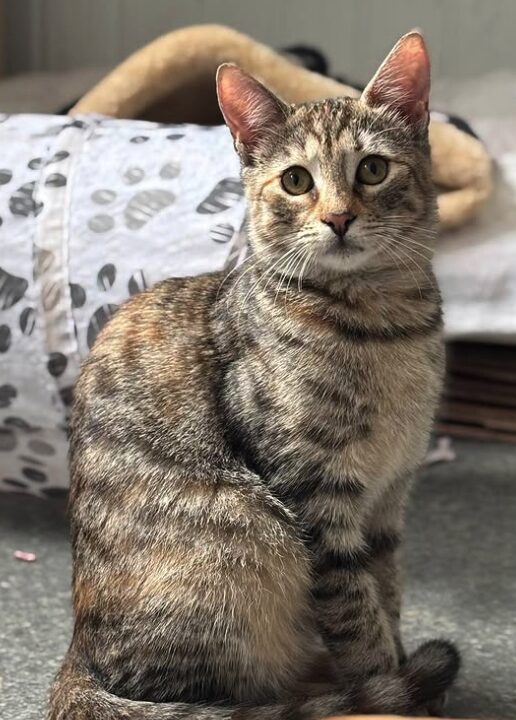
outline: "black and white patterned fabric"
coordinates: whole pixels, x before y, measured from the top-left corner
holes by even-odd
[[[81,360],[89,352],[97,334],[123,301],[165,277],[190,275],[220,269],[236,261],[242,250],[242,227],[245,210],[237,160],[228,131],[225,127],[170,126],[102,118],[69,119],[61,117],[24,115],[0,118],[0,489],[50,496],[64,491],[68,483],[66,421]]]

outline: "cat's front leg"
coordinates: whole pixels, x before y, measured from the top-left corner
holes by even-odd
[[[401,567],[399,546],[400,538],[399,534],[393,529],[388,529],[373,533],[369,536],[371,571],[377,583],[379,600],[390,623],[397,650],[399,663],[405,662],[406,656],[401,635],[400,619],[402,599]]]
[[[399,661],[403,662],[406,657],[401,637],[400,620],[402,601],[402,585],[400,551],[400,544],[404,526],[405,508],[412,477],[408,475],[396,480],[393,485],[389,487],[376,503],[368,521],[366,537],[369,549],[370,569],[377,583],[379,599],[390,622],[398,651]]]
[[[406,658],[401,636],[400,621],[402,602],[402,580],[400,550],[400,545],[405,523],[405,510],[410,489],[413,479],[413,474],[406,474],[397,479],[384,493],[375,504],[367,525],[367,539],[369,547],[370,569],[377,583],[379,599],[388,617],[398,652],[399,663],[403,663]],[[428,705],[427,710],[431,716],[443,716],[448,697],[445,693]]]
[[[370,675],[389,671],[398,665],[398,653],[389,618],[380,600],[377,583],[369,568],[369,558],[365,542],[353,546],[344,542],[336,547],[335,535],[331,530],[322,529],[313,548],[315,556],[315,573],[313,591],[316,615],[322,637],[335,659],[341,678]]]

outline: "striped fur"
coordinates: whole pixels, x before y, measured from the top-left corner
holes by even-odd
[[[406,660],[399,633],[400,593],[398,554],[409,482],[424,454],[443,371],[440,300],[430,262],[436,213],[426,132],[389,107],[370,106],[361,100],[339,99],[269,112],[265,139],[249,149],[235,130],[249,205],[250,259],[237,272],[166,281],[128,301],[102,332],[84,366],[76,390],[71,439],[74,632],[70,649],[52,690],[48,720],[168,720],[216,718],[223,720],[308,720],[343,712],[409,713],[435,699],[451,685],[458,668],[458,653],[446,641],[430,641]],[[353,168],[365,153],[391,157],[390,175],[382,186],[366,189],[353,185]],[[283,193],[277,174],[293,163],[312,167],[318,190],[301,199]],[[357,216],[346,247],[338,247],[320,217],[345,201]]]

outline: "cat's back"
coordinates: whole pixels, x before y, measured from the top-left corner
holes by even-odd
[[[210,309],[213,305],[220,283],[220,274],[207,274],[202,276],[168,279],[127,301],[99,334],[89,356],[83,365],[76,390],[77,403],[87,395],[108,392],[124,392],[137,387],[141,390],[149,383],[156,389],[162,384],[170,381],[186,367],[192,368],[207,359],[210,334]]]
[[[100,333],[83,367],[76,387],[71,424],[71,454],[72,488],[76,485],[77,476],[88,476],[90,483],[110,464],[155,462],[170,460],[170,452],[191,453],[195,436],[209,423],[213,377],[217,367],[212,338],[211,313],[221,282],[220,274],[211,274],[196,277],[166,280],[126,302]]]
[[[194,277],[178,278],[171,278],[156,284],[153,288],[141,293],[124,303],[113,318],[102,330],[99,334],[84,367],[83,375],[91,365],[107,359],[116,360],[124,357],[131,359],[153,353],[155,361],[161,359],[154,351],[160,351],[166,347],[169,352],[173,352],[175,345],[183,346],[199,336],[209,321],[209,312],[220,286],[221,279],[219,272]]]

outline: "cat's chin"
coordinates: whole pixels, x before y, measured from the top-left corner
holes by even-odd
[[[330,248],[318,255],[317,260],[318,265],[323,269],[335,272],[352,272],[363,268],[367,264],[371,257],[371,252],[357,245],[351,245],[347,247],[340,247]]]

